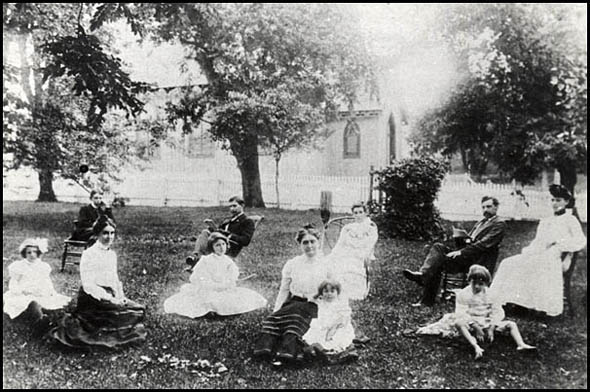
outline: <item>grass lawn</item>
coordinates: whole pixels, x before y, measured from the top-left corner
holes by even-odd
[[[297,228],[304,222],[320,223],[319,211],[252,210],[248,212],[266,215],[250,246],[242,251],[238,261],[242,275],[257,273],[256,277],[241,283],[258,291],[269,300],[269,308],[226,319],[191,319],[163,314],[163,301],[178,290],[188,278],[183,260],[193,247],[188,238],[200,228],[203,218],[227,216],[226,208],[126,207],[114,211],[119,225],[115,249],[118,255],[120,276],[127,296],[147,305],[148,340],[142,345],[120,350],[69,350],[39,339],[32,339],[27,329],[3,316],[3,388],[410,388],[587,388],[587,258],[585,249],[579,258],[573,280],[573,295],[577,314],[574,319],[552,318],[536,316],[514,316],[525,339],[540,349],[534,353],[517,352],[511,338],[499,336],[491,346],[485,346],[484,358],[476,362],[468,342],[432,337],[419,337],[411,333],[416,327],[436,320],[454,307],[452,303],[439,304],[432,309],[415,309],[409,306],[419,297],[419,287],[400,276],[402,268],[415,268],[421,264],[426,243],[393,239],[380,239],[375,252],[377,257],[372,295],[362,303],[353,307],[353,316],[372,341],[360,353],[358,362],[334,366],[314,364],[304,368],[273,370],[269,364],[250,360],[251,347],[263,320],[274,303],[284,262],[299,253],[294,238]],[[47,237],[51,248],[44,258],[53,268],[52,278],[59,292],[75,297],[80,283],[77,265],[67,265],[65,274],[59,272],[63,238],[68,236],[80,205],[65,203],[3,202],[3,292],[8,286],[7,265],[19,258],[18,245],[27,237]],[[166,354],[193,361],[198,358],[222,362],[230,370],[218,377],[207,377],[157,360]],[[536,224],[529,222],[509,222],[509,229],[500,258],[517,253],[533,238]],[[145,356],[153,360],[146,363]]]

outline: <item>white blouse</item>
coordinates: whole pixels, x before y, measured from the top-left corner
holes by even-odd
[[[355,257],[362,260],[367,258],[374,259],[373,253],[373,249],[378,239],[378,233],[377,226],[369,218],[365,218],[362,222],[353,222],[348,224],[343,227],[339,236],[338,240],[331,253],[332,255],[337,256]]]
[[[217,255],[213,253],[202,257],[196,265],[189,279],[191,283],[200,287],[204,287],[214,289],[221,289],[236,286],[236,282],[239,275],[239,269],[233,260],[229,257],[225,255]]]
[[[522,253],[526,254],[543,252],[549,248],[553,244],[559,252],[574,252],[583,249],[586,245],[586,238],[582,230],[580,223],[575,216],[567,213],[557,216],[555,215],[541,220],[539,224],[535,238],[527,247],[523,248]]]
[[[103,299],[111,301],[113,297],[104,287],[108,287],[115,291],[114,297],[119,299],[124,298],[122,284],[118,277],[117,266],[117,257],[115,252],[109,248],[107,248],[99,242],[97,242],[82,253],[80,264],[80,274],[83,288],[86,293],[99,300]]]
[[[21,259],[8,266],[8,272],[10,277],[9,286],[9,291],[13,293],[40,296],[52,295],[56,293],[50,277],[51,269],[49,264],[38,259],[31,263],[25,259]]]
[[[282,278],[275,305],[274,311],[278,311],[290,294],[311,300],[318,290],[319,285],[329,277],[329,266],[323,257],[317,256],[313,258],[309,258],[305,255],[300,255],[286,262],[282,271]]]

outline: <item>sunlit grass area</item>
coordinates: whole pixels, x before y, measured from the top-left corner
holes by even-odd
[[[580,256],[573,279],[573,296],[577,314],[574,319],[521,315],[510,315],[517,322],[526,340],[540,348],[536,353],[519,354],[510,338],[501,336],[490,346],[486,346],[483,360],[474,362],[472,351],[466,342],[434,337],[418,337],[412,333],[418,326],[434,321],[453,308],[453,303],[438,304],[432,309],[415,309],[409,306],[418,298],[419,288],[401,276],[401,269],[418,267],[423,260],[425,242],[380,238],[376,248],[376,262],[371,297],[353,306],[353,318],[371,341],[360,353],[359,361],[333,366],[315,364],[295,369],[273,370],[269,364],[251,360],[251,348],[262,321],[274,303],[284,262],[299,253],[294,239],[297,228],[307,222],[321,223],[318,210],[294,211],[254,209],[246,212],[264,215],[265,219],[256,231],[252,244],[241,253],[238,260],[242,276],[257,274],[241,284],[256,290],[269,300],[269,308],[234,317],[189,319],[163,313],[162,302],[188,280],[183,260],[193,247],[190,237],[202,228],[203,218],[227,216],[226,208],[126,207],[115,210],[118,234],[115,246],[118,255],[120,274],[127,297],[147,305],[148,340],[142,345],[119,350],[69,350],[40,339],[33,339],[27,329],[3,315],[3,387],[8,388],[408,388],[587,388],[587,259],[585,249]],[[53,268],[53,280],[58,291],[75,297],[80,284],[78,266],[68,265],[64,273],[59,272],[63,239],[68,236],[80,205],[64,203],[5,202],[3,206],[3,291],[8,289],[7,265],[19,258],[18,245],[27,237],[47,237],[51,248],[44,258]],[[501,258],[516,253],[534,237],[536,224],[531,222],[509,222],[509,231],[504,241]],[[221,362],[230,370],[217,376],[208,377],[157,360],[167,354],[186,360],[206,359],[211,362]]]

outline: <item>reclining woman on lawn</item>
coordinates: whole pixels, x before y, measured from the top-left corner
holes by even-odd
[[[144,341],[146,336],[146,332],[143,323],[145,316],[145,307],[127,298],[124,293],[122,284],[118,277],[116,253],[110,248],[114,240],[116,224],[106,216],[101,216],[94,225],[93,230],[98,237],[97,242],[82,253],[80,264],[80,274],[82,286],[79,291],[77,302],[77,307],[73,313],[65,315],[58,325],[49,332],[50,337],[67,346],[73,347],[100,346],[111,348]]]
[[[204,316],[210,312],[225,316],[249,312],[266,306],[267,300],[255,291],[242,287],[237,287],[236,283],[239,273],[239,269],[233,260],[225,254],[228,247],[228,238],[221,233],[213,232],[208,239],[208,249],[210,253],[201,257],[200,261],[196,264],[190,277],[190,283],[183,285],[178,293],[168,298],[164,303],[164,312],[169,313],[174,313],[193,318]]]
[[[586,246],[586,240],[579,221],[575,216],[566,213],[566,207],[572,195],[564,186],[553,184],[549,190],[552,196],[551,203],[555,214],[540,221],[535,238],[528,247],[523,248],[521,254],[509,257],[501,262],[494,277],[490,290],[499,298],[501,304],[512,303],[528,308],[545,312],[550,316],[557,316],[563,312],[563,275],[562,268],[570,268],[562,264],[561,257],[562,252],[573,252],[581,250]]]
[[[326,257],[331,269],[333,277],[342,284],[342,297],[352,300],[364,300],[369,293],[369,268],[375,257],[373,251],[378,238],[378,230],[376,224],[367,216],[367,206],[362,202],[358,202],[352,205],[351,210],[355,220],[342,228],[336,244],[330,253]],[[357,323],[352,320],[358,335],[354,343],[366,343],[370,340],[364,333],[359,330]]]
[[[341,283],[344,296],[352,300],[361,300],[367,297],[369,286],[367,272],[371,261],[375,259],[373,252],[374,247],[378,239],[378,232],[376,224],[371,221],[367,215],[367,208],[364,203],[358,202],[353,205],[351,209],[355,221],[346,225],[342,228],[336,244],[330,253],[327,257],[327,261],[332,266],[334,278]]]
[[[47,252],[48,244],[46,239],[28,238],[19,247],[19,251],[23,259],[13,262],[8,266],[9,282],[9,290],[3,295],[4,303],[3,311],[12,319],[21,320],[32,326],[34,335],[41,335],[50,329],[50,319],[46,311],[59,309],[68,304],[72,298],[57,293],[50,278],[51,268],[49,264],[41,260],[41,254]]]
[[[296,257],[286,262],[282,270],[282,278],[273,313],[263,321],[261,334],[255,342],[253,354],[258,357],[266,357],[272,360],[274,366],[281,366],[286,362],[301,362],[304,358],[304,350],[306,346],[302,339],[303,335],[309,330],[311,320],[316,318],[318,313],[318,306],[312,300],[320,284],[329,278],[329,267],[319,250],[320,233],[311,225],[307,225],[299,230],[296,240],[300,247],[303,254]]]
[[[469,268],[468,279],[470,285],[457,292],[455,312],[444,315],[442,319],[434,323],[418,329],[417,334],[441,335],[447,337],[451,337],[460,334],[471,344],[475,352],[475,359],[482,358],[484,350],[478,345],[486,339],[491,343],[494,339],[494,332],[509,332],[517,345],[517,350],[531,350],[536,348],[525,343],[515,322],[504,319],[504,312],[500,304],[493,295],[487,291],[491,280],[491,275],[486,268],[476,263]],[[470,331],[476,333],[474,338]]]

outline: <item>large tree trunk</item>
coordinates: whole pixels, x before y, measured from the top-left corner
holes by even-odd
[[[278,156],[275,159],[275,184],[276,200],[277,208],[281,208],[280,204],[279,183],[279,169],[280,155],[276,155]]]
[[[265,204],[263,200],[260,177],[258,149],[258,141],[256,136],[254,135],[249,137],[238,146],[232,146],[232,152],[236,158],[242,179],[242,191],[246,207],[260,207],[265,208]]]
[[[58,202],[54,192],[53,187],[53,174],[51,171],[44,169],[39,169],[38,173],[40,188],[40,192],[37,201],[40,202]]]

